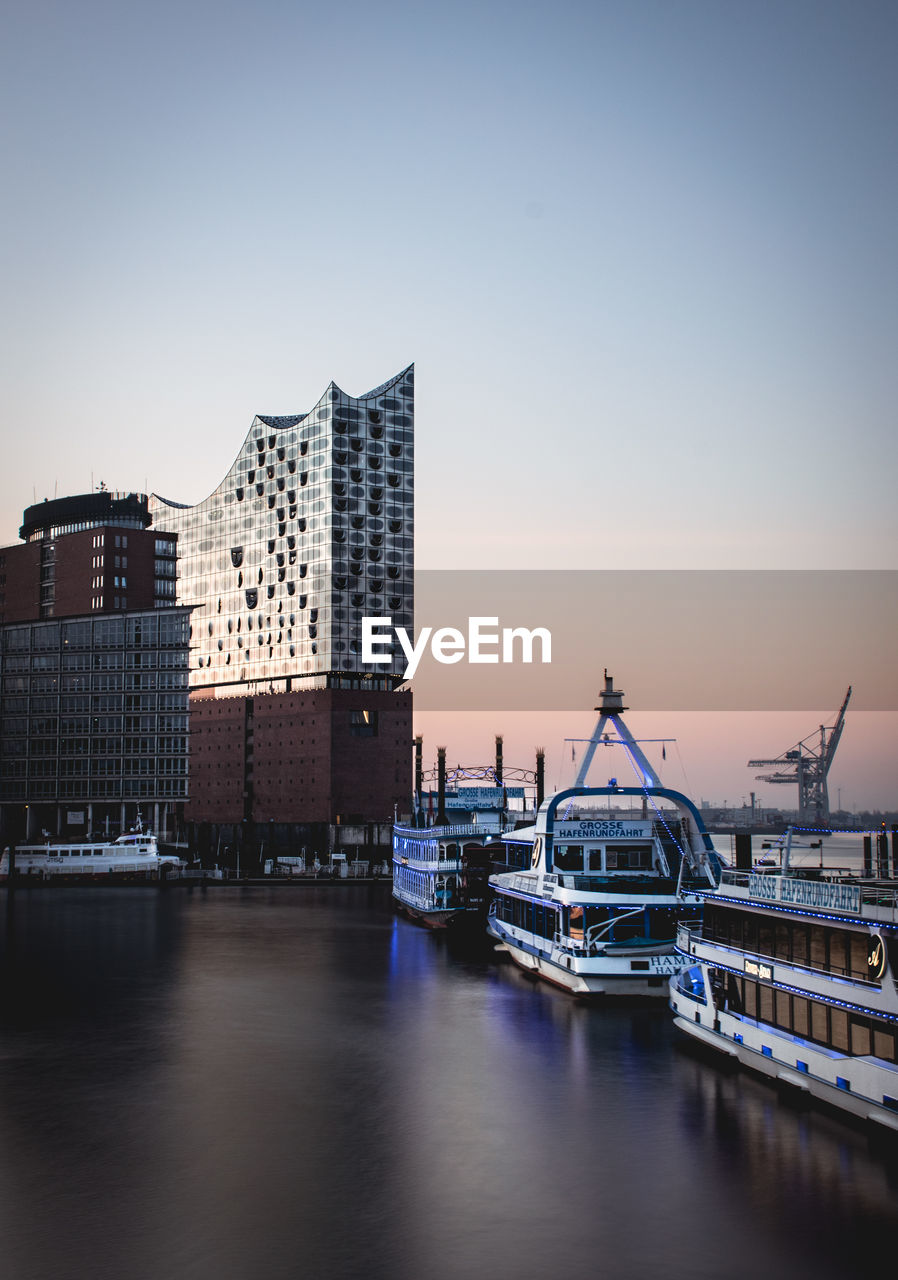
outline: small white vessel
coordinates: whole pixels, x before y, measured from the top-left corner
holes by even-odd
[[[138,821],[138,830],[123,833],[114,840],[20,845],[14,850],[14,869],[17,876],[70,881],[101,879],[127,880],[155,878],[163,869],[172,870],[183,864],[175,855],[160,855],[156,835],[141,829],[142,824]],[[0,856],[0,884],[9,878],[10,852],[7,847]]]
[[[666,789],[623,721],[623,696],[606,672],[598,721],[573,788],[555,794],[540,806],[535,826],[504,834],[509,864],[521,863],[513,847],[529,846],[529,868],[490,876],[489,932],[520,967],[577,995],[666,996],[669,978],[687,963],[675,948],[677,925],[684,915],[694,916],[699,908],[682,900],[684,885],[715,885],[721,866],[695,805],[681,793]],[[597,746],[623,745],[636,771],[637,786],[585,787],[585,780]],[[600,799],[616,806],[614,815],[584,808]],[[582,808],[578,815],[569,812],[575,804]]]
[[[898,881],[834,867],[815,867],[792,866],[792,832],[785,840],[780,867],[756,863],[752,870],[724,869],[719,885],[691,889],[687,895],[703,912],[703,923],[681,923],[677,948],[686,965],[670,982],[670,1004],[680,1031],[756,1071],[861,1118],[898,1130]]]

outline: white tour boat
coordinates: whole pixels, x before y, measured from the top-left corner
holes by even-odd
[[[155,834],[140,829],[122,834],[113,840],[19,845],[14,849],[14,866],[16,877],[34,877],[44,879],[75,881],[99,879],[136,880],[155,878],[164,870],[171,870],[182,865],[179,857],[160,854]],[[7,847],[0,857],[0,882],[6,882],[9,876],[10,852]]]
[[[502,838],[509,847],[508,864],[521,863],[514,846],[529,846],[529,868],[490,876],[489,932],[519,966],[576,994],[666,997],[669,977],[686,963],[675,951],[677,924],[684,914],[695,915],[695,906],[685,907],[681,894],[684,885],[715,885],[721,866],[695,805],[679,792],[666,789],[623,721],[623,696],[606,672],[598,721],[573,788],[555,794],[540,806],[535,826],[508,833]],[[583,784],[598,745],[623,745],[636,769],[639,786],[588,788]],[[571,807],[600,799],[616,806],[639,804],[635,814],[583,812],[572,817]]]
[[[670,983],[670,1002],[678,1029],[744,1065],[850,1113],[898,1130],[898,890],[895,879],[875,878],[870,864],[862,875],[851,869],[791,866],[791,832],[779,866],[755,864],[754,870],[724,869],[719,886],[692,889],[688,896],[703,909],[703,924],[681,924],[677,946],[686,966]]]

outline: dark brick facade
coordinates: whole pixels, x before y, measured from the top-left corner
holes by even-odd
[[[278,822],[282,823],[391,821],[395,805],[401,813],[409,808],[412,779],[412,694],[382,690],[360,691],[331,688],[245,697],[212,697],[200,692],[191,695],[190,797],[184,817],[196,823]]]
[[[60,535],[44,543],[37,541],[0,548],[0,624],[35,621],[43,617],[62,617],[151,609],[157,604],[157,531],[102,526]],[[164,603],[174,603],[174,596]]]
[[[18,544],[0,549],[0,626],[5,622],[20,622],[36,620],[40,615],[40,543]]]

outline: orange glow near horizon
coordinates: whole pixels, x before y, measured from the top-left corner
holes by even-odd
[[[790,809],[797,805],[796,787],[760,782],[755,776],[764,770],[747,768],[749,758],[775,758],[835,719],[832,710],[817,715],[807,712],[628,712],[626,722],[664,781],[694,799],[731,807],[749,803],[752,791],[763,808]],[[502,734],[504,768],[534,770],[537,747],[544,748],[546,791],[556,790],[573,783],[584,744],[573,740],[589,739],[596,722],[596,713],[469,712],[415,712],[415,734],[423,737],[424,770],[435,767],[437,746],[446,746],[448,768],[493,765],[495,757],[495,736]],[[887,811],[898,809],[898,789],[895,764],[898,752],[898,712],[849,712],[827,782],[831,809]],[[596,753],[589,779],[593,785],[605,785],[611,776],[626,784],[632,769],[621,748],[612,747]],[[666,739],[662,759],[662,743],[651,739]]]

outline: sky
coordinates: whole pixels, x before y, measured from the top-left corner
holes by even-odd
[[[898,7],[889,0],[657,0],[429,5],[283,2],[34,2],[7,9],[0,57],[2,234],[0,543],[13,542],[26,504],[98,486],[155,491],[179,502],[201,501],[225,474],[255,414],[292,414],[310,409],[331,379],[356,396],[416,362],[416,558],[421,569],[895,569],[896,381],[898,174]],[[871,784],[895,758],[898,724],[891,713],[860,712],[845,733],[867,743],[844,786],[870,803],[898,805],[895,777]],[[720,774],[719,729],[698,736],[699,789],[723,799],[752,784]],[[773,726],[739,755],[777,754],[834,712],[855,673],[848,671],[830,701],[781,743]],[[484,754],[462,726],[452,726],[458,753]]]

